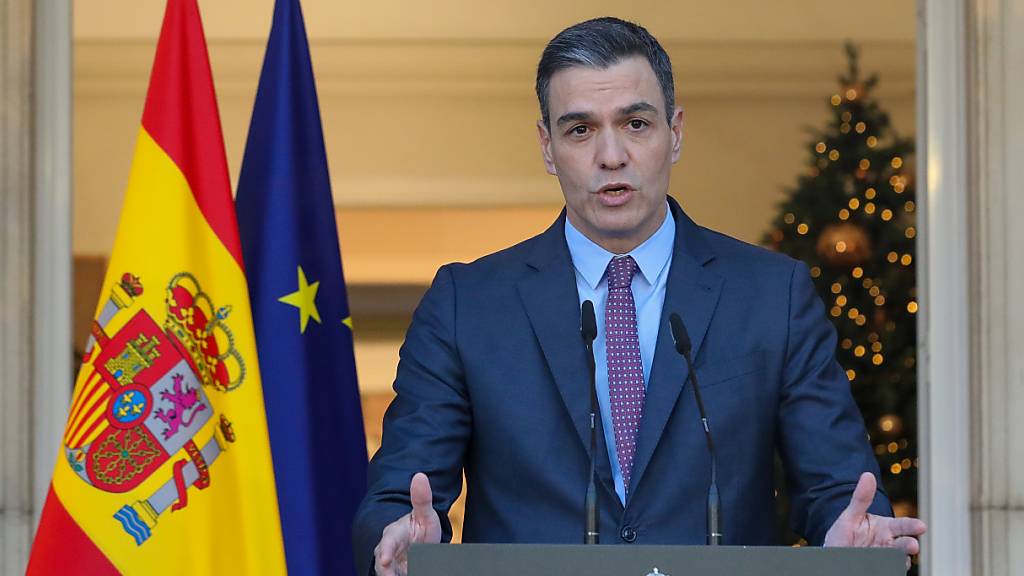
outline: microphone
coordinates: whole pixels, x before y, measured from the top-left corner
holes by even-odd
[[[691,342],[685,327],[679,315],[672,312],[669,317],[671,331],[677,352],[684,357],[688,368],[689,379],[692,384],[695,397],[706,438],[711,466],[711,477],[707,501],[707,544],[715,546],[720,545],[722,536],[719,525],[719,493],[717,485],[717,470],[715,453],[709,425],[693,366],[691,355]]]
[[[589,300],[582,302],[581,311],[581,334],[587,346],[591,346],[597,335],[597,330],[595,313],[593,303]]]
[[[585,521],[584,544],[599,544],[598,515],[596,480],[596,469],[595,465],[597,445],[596,426],[596,416],[598,412],[598,405],[596,387],[596,367],[593,348],[593,342],[597,335],[597,328],[593,302],[586,300],[581,305],[581,333],[587,353],[590,391],[590,447],[589,480],[585,500]]]

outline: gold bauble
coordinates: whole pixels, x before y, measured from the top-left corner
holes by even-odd
[[[840,93],[843,99],[847,101],[851,101],[859,99],[863,100],[867,98],[867,88],[865,84],[858,82],[843,86]]]
[[[833,267],[848,267],[860,264],[870,258],[871,250],[870,240],[865,230],[858,225],[846,222],[829,224],[824,228],[819,236],[817,244],[817,252],[822,261]]]
[[[886,435],[897,436],[902,432],[903,428],[902,420],[898,415],[892,414],[886,414],[881,417],[878,422],[878,426]]]

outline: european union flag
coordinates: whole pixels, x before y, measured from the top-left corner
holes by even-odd
[[[277,0],[238,186],[236,205],[254,318],[287,564],[292,574],[355,574],[350,542],[352,518],[365,491],[367,457],[353,351],[352,323],[345,290],[324,142],[308,44],[299,0]]]

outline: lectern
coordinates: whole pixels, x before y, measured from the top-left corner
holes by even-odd
[[[905,556],[899,549],[867,548],[819,548],[702,546],[558,545],[528,544],[418,544],[411,547],[409,553],[409,576],[550,576],[573,575],[602,576],[820,576],[904,576],[906,572]]]

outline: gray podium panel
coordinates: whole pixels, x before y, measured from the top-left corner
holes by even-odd
[[[418,544],[411,547],[409,553],[409,576],[447,576],[470,575],[503,576],[583,575],[594,576],[647,576],[654,574],[669,576],[699,575],[704,576],[799,576],[821,575],[840,576],[903,576],[906,572],[905,557],[901,551],[894,549],[871,548],[867,549],[831,548],[666,546],[502,544]]]

